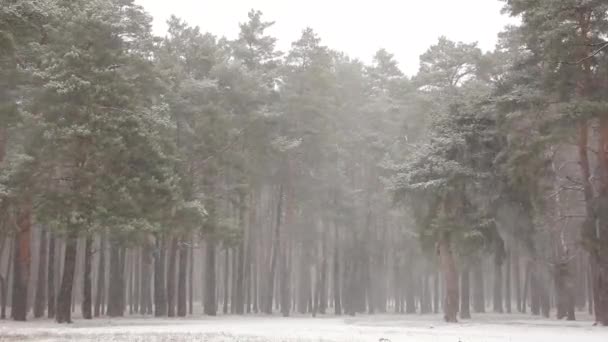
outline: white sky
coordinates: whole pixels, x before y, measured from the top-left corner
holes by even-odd
[[[247,21],[247,12],[251,9],[262,10],[267,21],[277,21],[269,33],[278,39],[278,48],[282,51],[287,51],[292,41],[298,39],[303,28],[311,26],[322,39],[322,43],[333,49],[345,52],[350,56],[368,62],[378,48],[384,48],[395,54],[402,70],[408,74],[414,74],[418,68],[418,57],[442,35],[457,41],[472,42],[477,41],[483,49],[488,50],[494,48],[497,33],[507,24],[514,21],[500,14],[503,2],[494,0],[297,0],[135,0],[154,16],[155,33],[164,37],[166,28],[165,22],[172,13],[191,24],[200,26],[200,30],[233,39],[238,35],[238,23]]]

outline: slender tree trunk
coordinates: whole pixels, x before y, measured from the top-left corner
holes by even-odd
[[[2,281],[0,283],[0,319],[6,319],[6,311],[8,294],[8,290],[9,276],[11,272],[11,267],[13,263],[13,257],[14,247],[11,245],[15,243],[13,239],[9,244],[8,261],[6,265],[6,272],[5,277],[0,277]],[[1,263],[0,266],[1,269]]]
[[[259,283],[260,279],[259,274],[259,267],[258,260],[259,256],[257,256],[257,248],[255,253],[257,257],[252,266],[253,278],[253,287],[252,291],[253,303],[252,302],[253,307],[253,309],[252,307],[253,312],[257,314],[260,310],[259,305],[259,296],[260,298]]]
[[[134,313],[134,299],[133,301],[134,293],[134,281],[135,265],[132,251],[126,251],[125,261],[127,270],[126,271],[126,287],[127,291],[125,291],[128,296],[126,303],[128,304],[128,314],[131,315]]]
[[[222,310],[223,314],[227,314],[229,309],[229,305],[230,283],[230,271],[229,273],[230,267],[230,250],[226,247],[224,257],[224,267],[223,272],[224,270],[223,287],[223,308]]]
[[[550,317],[550,297],[547,289],[543,287],[539,287],[540,293],[540,298],[541,312],[543,316],[543,317],[548,318]]]
[[[120,248],[118,241],[114,238],[110,245],[110,265],[108,301],[107,315],[111,317],[119,317],[124,315],[124,298],[125,286],[123,277],[124,271],[122,267]]]
[[[593,247],[591,257],[594,258],[593,264],[596,272],[594,292],[596,293],[595,308],[596,321],[604,326],[608,326],[608,227],[608,118],[605,113],[599,120],[599,136],[598,161],[600,178],[599,197],[599,208],[597,209],[598,217],[596,221]],[[571,318],[574,314],[569,312],[568,316]]]
[[[179,259],[178,280],[177,303],[177,317],[185,317],[187,314],[186,286],[187,278],[188,251],[188,249],[186,245],[183,240],[179,247]]]
[[[470,272],[468,267],[465,267],[461,274],[461,289],[460,312],[460,319],[471,319],[470,308]]]
[[[506,261],[505,270],[505,308],[507,313],[511,313],[512,311],[511,287],[511,258],[510,253],[507,253],[505,261]]]
[[[517,304],[517,308],[518,312],[523,313],[522,299],[521,284],[521,279],[520,262],[516,252],[515,253],[511,253],[512,257],[512,265],[513,279],[513,283],[515,287],[515,299]]]
[[[230,270],[231,274],[230,279],[230,314],[236,314],[236,294],[237,290],[236,285],[237,272],[238,262],[238,249],[233,248],[231,254],[231,266]]]
[[[62,279],[57,300],[57,306],[56,321],[59,323],[71,323],[72,289],[73,289],[75,268],[76,264],[77,240],[76,232],[72,232],[66,239],[65,248],[65,253]]]
[[[290,313],[291,307],[291,297],[290,274],[289,270],[290,264],[290,259],[289,255],[288,246],[282,246],[281,259],[281,267],[280,274],[281,280],[280,295],[281,309],[281,313],[284,317],[288,317]]]
[[[84,319],[92,319],[92,282],[91,278],[92,266],[92,254],[93,236],[87,236],[85,244],[85,248],[84,257],[85,257],[84,264],[83,289],[82,314]]]
[[[206,315],[215,316],[217,313],[216,284],[216,242],[214,236],[208,236],[206,243],[206,250],[205,285],[204,312]]]
[[[119,304],[120,316],[124,316],[124,312],[126,308],[127,301],[127,297],[129,286],[129,280],[131,275],[129,272],[128,276],[126,272],[127,258],[127,250],[124,246],[119,249],[119,269],[118,273],[120,277],[121,288],[117,290],[119,290]]]
[[[429,275],[426,273],[424,273],[421,280],[421,314],[428,314],[432,312],[432,301],[430,292],[429,287]]]
[[[555,285],[555,289],[557,312],[557,318],[560,319],[566,318],[569,320],[575,320],[575,308],[574,291],[572,281],[572,275],[570,270],[571,266],[568,261],[558,262],[556,264],[554,271]],[[562,261],[562,257],[558,257]]]
[[[306,314],[308,309],[308,302],[310,291],[310,283],[308,262],[308,258],[304,250],[307,248],[303,246],[297,253],[299,252],[299,262],[297,275],[299,279],[295,285],[297,286],[297,294],[298,292],[297,301],[298,299],[297,308],[298,312],[302,314]]]
[[[176,237],[172,237],[167,268],[167,302],[168,308],[167,313],[168,317],[175,317],[175,302],[176,296],[175,292],[176,286],[176,263],[178,243],[178,239]]]
[[[141,251],[137,248],[132,251],[133,267],[132,273],[134,278],[133,289],[133,296],[132,300],[133,306],[133,312],[138,313],[144,314],[145,312],[143,306],[140,304],[142,303],[141,296],[141,270],[142,266],[141,259]]]
[[[187,250],[189,259],[188,266],[188,282],[189,280],[188,288],[189,294],[188,292],[189,304],[188,311],[191,316],[193,314],[194,292],[194,280],[193,276],[194,264],[194,249],[193,247],[194,241],[192,237],[190,237],[190,245]]]
[[[439,283],[440,281],[440,274],[436,272],[433,278],[433,313],[439,313],[440,301],[440,293],[439,295],[440,289]]]
[[[6,147],[8,140],[8,123],[3,122],[1,126],[0,127],[0,161],[1,163],[4,159],[6,155]],[[6,93],[6,89],[2,89],[4,90],[1,94],[0,96],[2,96],[3,100],[7,97],[11,96]],[[5,106],[6,104],[7,103],[3,103],[0,105]]]
[[[341,315],[342,313],[341,290],[340,277],[340,265],[339,232],[338,226],[336,222],[334,222],[334,241],[333,264],[333,277],[332,282],[333,288],[334,310],[335,315]]]
[[[46,229],[42,228],[40,232],[40,238],[38,270],[38,276],[36,286],[36,294],[34,308],[34,317],[39,318],[44,316],[46,304],[46,298],[47,258],[47,233]]]
[[[281,224],[282,214],[283,192],[283,187],[282,183],[279,187],[278,201],[277,204],[276,219],[275,230],[272,242],[271,257],[271,265],[269,274],[267,282],[267,289],[263,311],[267,314],[272,314],[272,308],[274,292],[274,285],[277,265],[279,257]]]
[[[439,240],[439,252],[441,268],[444,275],[445,300],[444,309],[444,319],[448,322],[457,322],[459,286],[458,285],[458,276],[449,238],[445,233]]]
[[[416,313],[416,305],[415,296],[416,288],[415,284],[416,282],[415,275],[409,270],[405,271],[409,273],[405,275],[407,286],[405,290],[405,312],[408,314],[412,314]]]
[[[573,289],[575,297],[575,307],[577,311],[581,311],[585,310],[587,295],[587,291],[588,287],[587,282],[587,264],[585,259],[581,252],[577,252],[576,255],[576,268],[574,272],[576,273],[574,281],[574,287]]]
[[[98,266],[97,277],[97,289],[95,301],[94,312],[94,316],[98,317],[103,314],[104,308],[104,295],[106,288],[105,282],[106,278],[105,264],[106,254],[106,249],[107,239],[105,230],[100,237],[99,254]]]
[[[235,313],[240,315],[244,314],[244,294],[245,260],[245,243],[244,238],[240,241],[236,257],[238,258],[237,263],[235,289]],[[239,223],[244,232],[245,220],[244,216],[245,214],[245,201],[244,196],[241,196],[239,210]]]
[[[11,312],[12,318],[16,321],[25,321],[27,314],[28,283],[30,278],[31,256],[31,203],[27,203],[20,208],[17,219],[17,224],[18,230],[14,247],[13,284],[13,288],[11,306]]]
[[[587,303],[589,315],[594,313],[594,279],[590,263],[587,267],[587,296],[588,294]]]
[[[401,266],[399,261],[395,259],[394,264],[394,268],[393,272],[394,280],[394,301],[395,305],[394,309],[394,313],[398,314],[399,313],[403,313],[404,308],[403,307],[403,286],[404,288],[403,280],[404,276],[402,275],[400,270]]]
[[[502,256],[495,256],[494,269],[493,306],[493,311],[497,313],[503,313],[503,308],[502,303],[503,305],[502,290],[503,281],[502,266]]]
[[[140,280],[141,278],[140,303],[140,313],[142,314],[149,315],[153,313],[152,296],[151,292],[152,274],[152,252],[150,242],[147,240],[141,250],[141,273]]]
[[[165,285],[165,247],[164,238],[157,235],[155,243],[154,262],[154,315],[158,317],[167,316],[167,295]]]
[[[528,272],[530,291],[530,307],[532,315],[540,315],[540,290],[538,282],[539,282],[535,272],[536,271],[532,261],[529,261]]]
[[[476,313],[485,313],[485,292],[483,274],[482,265],[481,261],[477,261],[474,265],[473,270],[473,278],[474,282],[473,293],[474,294],[473,299],[473,308]]]
[[[54,318],[56,313],[55,273],[60,271],[55,269],[55,259],[56,239],[51,233],[49,237],[48,257],[47,288],[47,309],[48,307],[47,316],[49,318]]]
[[[530,265],[526,264],[524,268],[524,285],[522,295],[522,304],[521,302],[522,313],[526,313],[527,309],[527,301],[528,293],[531,292],[530,289],[530,282],[531,284],[530,275]]]
[[[321,262],[319,274],[318,299],[319,297],[318,308],[318,312],[321,314],[326,314],[328,301],[327,296],[327,272],[328,266],[327,239],[327,235],[325,229],[325,225],[323,225],[323,230],[321,242]]]

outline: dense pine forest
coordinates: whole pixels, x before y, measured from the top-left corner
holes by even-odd
[[[236,39],[219,38],[172,16],[165,37],[152,34],[152,17],[132,0],[0,0],[0,318],[19,321],[45,317],[64,324],[79,319],[133,315],[180,317],[195,315],[289,315],[426,314],[442,312],[446,322],[475,318],[477,312],[520,313],[570,320],[591,313],[599,325],[608,325],[608,2],[604,0],[503,0],[504,12],[518,21],[503,30],[494,51],[483,51],[473,42],[456,42],[442,37],[421,56],[418,74],[404,75],[393,54],[381,48],[368,64],[331,49],[314,30],[306,27],[288,51],[278,51],[275,38],[268,34],[275,20],[251,9]],[[416,32],[402,32],[403,44]]]

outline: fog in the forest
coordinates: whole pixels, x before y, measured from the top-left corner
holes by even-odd
[[[608,2],[600,0],[343,1],[228,1],[212,3],[189,0],[0,0],[0,341],[406,341],[474,342],[489,341],[606,341],[608,317]]]

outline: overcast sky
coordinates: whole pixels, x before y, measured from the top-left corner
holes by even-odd
[[[238,34],[238,23],[247,21],[247,13],[251,8],[263,11],[266,20],[277,22],[269,33],[279,39],[278,48],[287,52],[291,43],[299,37],[303,28],[310,26],[318,33],[325,45],[367,62],[380,47],[396,55],[402,70],[411,75],[418,70],[418,57],[443,34],[453,40],[468,42],[477,41],[484,50],[494,48],[497,33],[513,20],[500,14],[503,2],[496,0],[309,0],[304,1],[280,0],[135,0],[153,15],[156,34],[164,36],[166,29],[165,22],[172,13],[194,25],[199,25],[202,31],[234,39]]]

